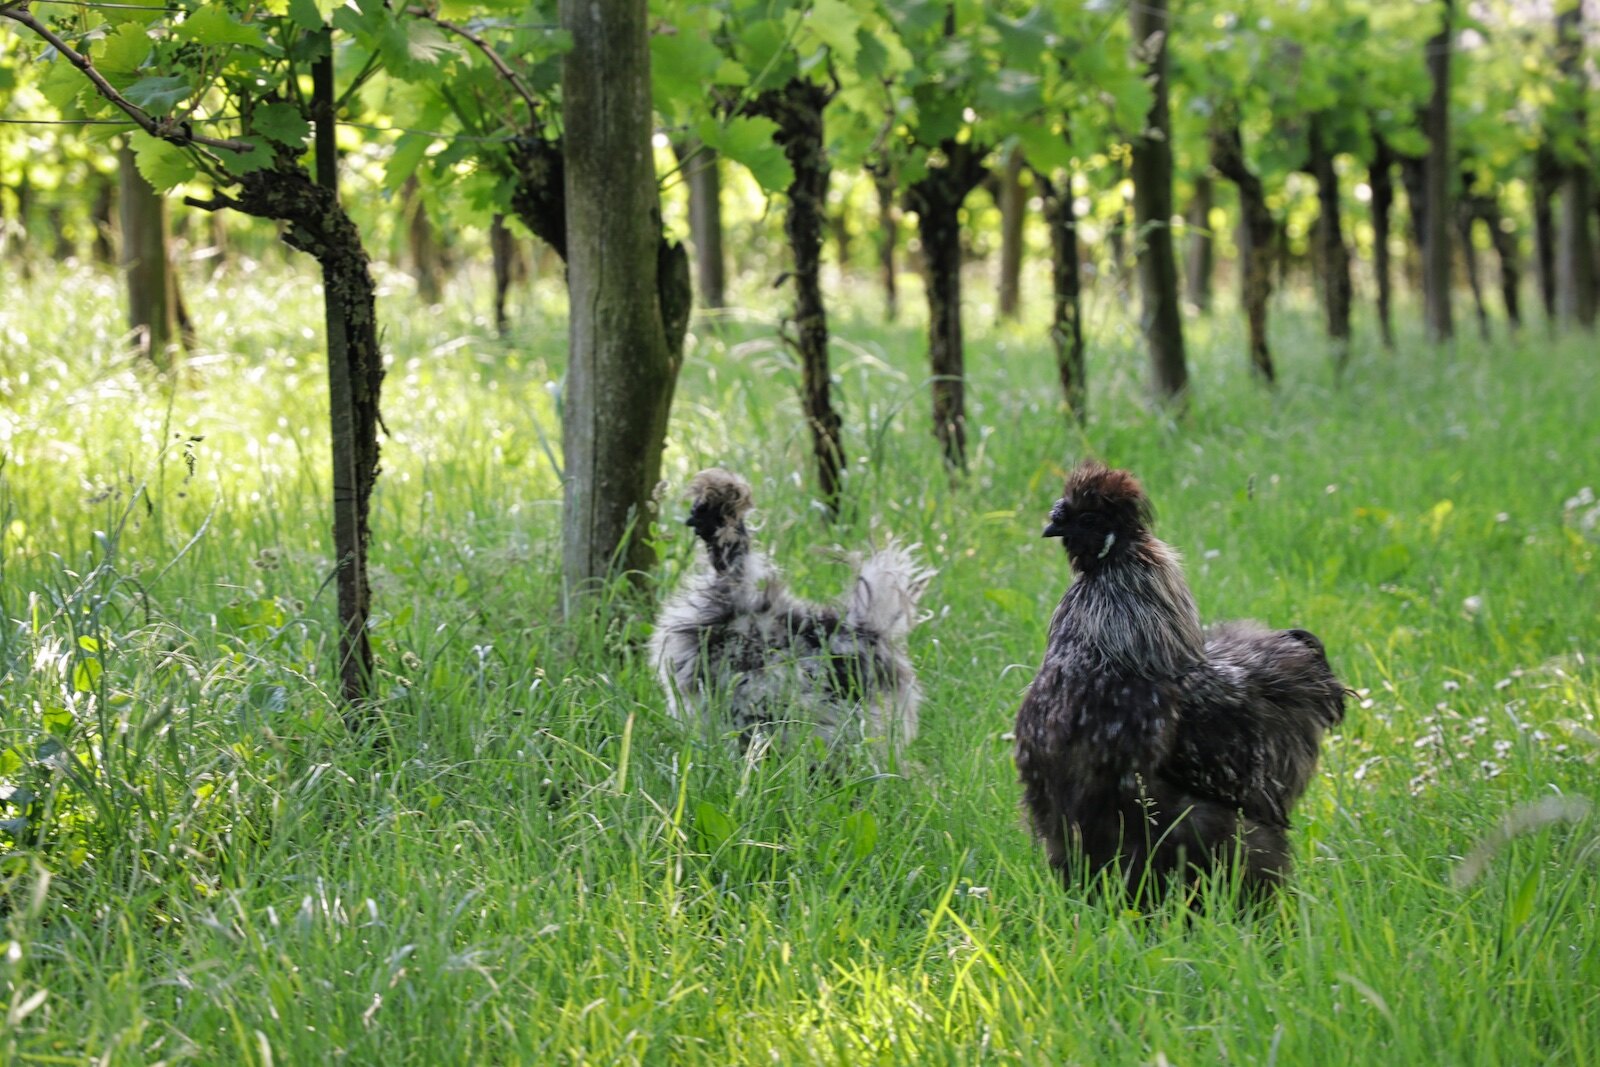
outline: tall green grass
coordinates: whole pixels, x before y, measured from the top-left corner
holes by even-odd
[[[1284,306],[1275,325],[1282,387],[1253,385],[1232,320],[1190,322],[1195,397],[1181,420],[1143,405],[1139,349],[1116,292],[1095,297],[1092,418],[1080,432],[1061,416],[1040,324],[991,329],[971,310],[970,474],[947,478],[928,427],[917,329],[881,327],[867,305],[837,314],[835,358],[849,446],[849,508],[834,528],[811,499],[793,367],[764,312],[733,313],[695,326],[671,428],[659,579],[670,586],[694,558],[687,532],[671,521],[686,476],[712,461],[744,471],[756,486],[763,540],[804,593],[830,596],[848,575],[836,552],[891,533],[920,542],[938,573],[912,647],[927,692],[922,735],[890,775],[855,766],[820,784],[804,751],[749,764],[669,719],[641,654],[651,609],[617,587],[600,610],[560,622],[556,393],[564,332],[556,293],[535,292],[510,343],[495,341],[465,282],[442,309],[418,310],[404,277],[383,278],[390,374],[373,550],[379,725],[349,737],[335,704],[324,410],[314,287],[305,268],[239,264],[188,294],[205,348],[165,380],[121,354],[115,280],[81,269],[6,278],[0,314],[0,777],[9,789],[0,818],[0,1061],[20,1063],[1407,1063],[1592,1063],[1600,1058],[1600,930],[1595,821],[1579,809],[1597,785],[1597,507],[1580,490],[1600,487],[1600,369],[1588,340],[1527,336],[1436,351],[1410,336],[1394,355],[1363,342],[1337,383],[1308,308]],[[1007,732],[1068,571],[1058,547],[1036,536],[1064,468],[1087,450],[1142,474],[1208,619],[1242,615],[1317,631],[1358,696],[1297,816],[1295,888],[1264,918],[1213,906],[1137,915],[1057,886],[1021,827]],[[1511,836],[1464,885],[1461,860],[1519,809],[1562,816]]]

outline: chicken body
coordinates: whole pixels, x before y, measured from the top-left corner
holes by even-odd
[[[715,729],[733,728],[747,737],[781,737],[796,731],[814,732],[828,745],[876,737],[901,746],[915,738],[921,694],[905,643],[916,616],[916,603],[931,573],[921,569],[908,549],[892,544],[861,561],[850,591],[836,604],[814,604],[791,595],[774,563],[753,546],[742,516],[750,505],[749,488],[741,478],[716,469],[699,474],[690,488],[695,502],[689,520],[706,547],[706,562],[663,606],[656,621],[650,653],[672,712],[678,718],[698,718]]]
[[[1076,575],[1053,616],[1045,657],[1016,718],[1016,761],[1034,831],[1045,844],[1051,862],[1068,878],[1116,866],[1136,896],[1152,897],[1173,877],[1191,879],[1236,863],[1240,881],[1253,894],[1272,888],[1290,868],[1289,813],[1314,773],[1322,732],[1342,718],[1345,691],[1330,668],[1320,642],[1305,630],[1269,630],[1252,623],[1227,623],[1204,632],[1176,553],[1149,533],[1150,507],[1133,477],[1090,462],[1075,470],[1045,532],[1063,538]]]

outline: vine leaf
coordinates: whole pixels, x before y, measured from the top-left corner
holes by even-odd
[[[701,139],[709,146],[728,158],[745,166],[764,190],[770,193],[785,191],[794,179],[794,173],[782,150],[773,139],[778,126],[773,120],[762,117],[738,116],[720,123],[711,119],[701,121],[699,129]]]
[[[303,144],[311,131],[310,125],[297,107],[283,102],[273,102],[257,108],[252,117],[251,127],[255,132],[281,144],[292,146]]]
[[[158,191],[165,191],[189,181],[197,174],[197,167],[190,155],[178,147],[150,135],[141,130],[130,133],[130,145],[134,153],[136,166],[140,174]]]
[[[186,78],[175,76],[149,76],[140,79],[122,90],[124,96],[131,102],[153,115],[161,116],[170,113],[178,103],[188,98],[193,90]]]
[[[217,5],[207,4],[188,16],[184,21],[173,28],[173,32],[176,37],[201,45],[235,45],[267,50],[268,44],[259,26],[242,24]]]

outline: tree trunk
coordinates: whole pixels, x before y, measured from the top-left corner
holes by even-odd
[[[94,196],[91,208],[91,219],[93,226],[91,253],[96,263],[109,266],[117,259],[112,233],[116,228],[113,218],[116,201],[116,187],[118,183],[107,176],[97,173],[94,182]]]
[[[1407,280],[1413,291],[1419,294],[1424,292],[1424,265],[1426,241],[1426,217],[1427,213],[1426,190],[1425,157],[1397,155],[1406,199],[1411,228],[1409,247],[1415,253],[1407,259]]]
[[[899,213],[895,195],[896,191],[892,175],[885,169],[872,171],[878,200],[879,218],[878,259],[885,300],[885,321],[894,322],[898,315],[898,300],[896,250],[898,242]]]
[[[496,214],[492,219],[489,233],[494,281],[494,316],[497,333],[500,337],[505,337],[508,331],[507,301],[510,288],[519,279],[526,276],[527,266],[521,255],[515,236],[505,222],[504,215]]]
[[[1394,197],[1393,168],[1395,157],[1388,143],[1379,135],[1375,135],[1373,156],[1368,165],[1368,178],[1371,191],[1371,215],[1374,234],[1374,270],[1377,293],[1377,310],[1381,337],[1385,348],[1394,349],[1394,340],[1392,318],[1392,271],[1390,249],[1392,209]]]
[[[1587,109],[1584,104],[1588,78],[1583,68],[1583,45],[1582,4],[1577,0],[1564,0],[1558,6],[1556,21],[1556,58],[1570,102],[1558,118],[1575,130],[1574,157],[1560,161],[1559,197],[1555,249],[1556,306],[1561,322],[1593,329],[1596,319],[1595,255],[1592,234],[1593,188],[1586,142]]]
[[[224,215],[220,213],[210,213],[207,229],[209,250],[208,255],[213,273],[226,265],[229,257],[229,249],[228,232]]]
[[[930,383],[934,434],[941,445],[947,466],[965,470],[964,358],[961,319],[960,269],[962,257],[959,211],[966,197],[982,180],[984,149],[949,140],[939,145],[946,164],[932,168],[906,191],[909,207],[918,214],[918,230],[926,267],[929,314]]]
[[[696,137],[675,140],[674,150],[684,174],[688,190],[689,228],[697,303],[704,309],[724,308],[726,276],[721,205],[720,158],[716,151],[705,146]]]
[[[1592,330],[1596,320],[1595,267],[1591,201],[1592,178],[1584,166],[1568,167],[1560,187],[1556,232],[1555,264],[1557,309],[1561,322]]]
[[[28,228],[32,209],[33,189],[26,167],[20,177],[15,191],[16,205],[16,216],[14,224],[3,231],[7,244],[14,242],[18,250],[17,260],[20,264],[20,274],[23,280],[29,280],[33,277],[32,258],[29,254]]]
[[[1266,202],[1261,181],[1248,167],[1244,154],[1241,133],[1237,118],[1214,127],[1211,134],[1211,162],[1213,167],[1237,188],[1241,207],[1240,252],[1243,279],[1242,297],[1247,317],[1251,366],[1268,384],[1274,381],[1274,367],[1267,339],[1268,302],[1272,291],[1273,243],[1277,229]]]
[[[1491,338],[1487,309],[1482,288],[1479,261],[1473,239],[1474,217],[1470,203],[1470,176],[1464,175],[1462,195],[1457,205],[1458,237],[1461,243],[1463,267],[1467,276],[1481,339],[1486,342]]]
[[[1428,40],[1426,57],[1432,88],[1424,119],[1424,132],[1430,143],[1424,167],[1425,201],[1423,256],[1425,327],[1430,342],[1439,343],[1452,339],[1450,222],[1453,214],[1449,206],[1449,184],[1452,171],[1449,113],[1450,63],[1453,39],[1454,0],[1442,0],[1442,23],[1439,32]]]
[[[118,149],[120,184],[120,215],[122,234],[122,263],[128,291],[128,324],[141,355],[164,367],[169,366],[170,349],[178,337],[175,301],[176,284],[168,249],[166,203],[137,170],[133,151],[125,144]]]
[[[1134,185],[1134,208],[1139,237],[1137,261],[1142,301],[1141,323],[1148,351],[1153,394],[1160,400],[1181,399],[1187,388],[1188,378],[1177,289],[1177,269],[1170,222],[1173,213],[1171,128],[1168,102],[1167,47],[1169,33],[1168,0],[1147,0],[1131,7],[1131,22],[1135,47],[1142,52],[1153,98],[1143,132],[1133,139],[1131,168]]]
[[[1081,425],[1087,415],[1087,388],[1084,339],[1081,309],[1081,264],[1070,175],[1054,182],[1036,173],[1043,199],[1045,217],[1051,236],[1053,309],[1050,332],[1064,404],[1071,418]]]
[[[1025,161],[1020,147],[1013,147],[1007,154],[1004,168],[1000,175],[998,202],[1001,219],[998,294],[998,313],[1002,320],[1016,321],[1020,312],[1020,283],[1026,203],[1026,193],[1021,180]]]
[[[384,373],[375,309],[375,290],[359,231],[339,205],[330,32],[325,30],[323,57],[313,63],[312,119],[315,125],[316,181],[299,164],[280,157],[276,166],[242,175],[238,195],[188,202],[211,211],[226,206],[256,217],[284,223],[282,238],[290,247],[316,257],[322,267],[327,341],[335,563],[339,624],[339,674],[341,695],[351,709],[345,720],[352,726],[368,695],[373,661],[367,634],[370,600],[366,558],[370,539],[369,505],[378,472],[381,387]]]
[[[1493,193],[1477,195],[1474,199],[1475,213],[1486,225],[1498,260],[1501,294],[1508,322],[1513,330],[1520,328],[1521,319],[1519,293],[1521,277],[1517,238],[1504,227],[1497,196]]]
[[[564,463],[563,567],[568,596],[580,594],[621,567],[637,577],[652,571],[656,556],[649,542],[649,524],[692,296],[686,252],[664,241],[651,147],[652,124],[648,14],[646,0],[560,0],[560,22],[573,41],[562,62],[565,232],[570,314],[570,350],[564,398],[563,439]]]
[[[376,328],[375,293],[360,234],[339,206],[334,76],[330,30],[326,30],[327,50],[313,64],[312,117],[315,123],[316,187],[302,191],[315,212],[303,223],[292,222],[285,239],[293,246],[317,255],[323,270],[331,438],[332,442],[334,533],[340,627],[339,660],[342,695],[353,711],[361,708],[369,695],[374,662],[368,637],[370,590],[367,571],[367,552],[370,541],[370,497],[378,474],[381,382],[385,372]]]
[[[820,493],[831,517],[838,514],[845,457],[841,437],[842,422],[832,403],[828,328],[820,281],[820,263],[830,170],[824,143],[823,112],[831,96],[830,90],[798,77],[781,88],[761,93],[749,106],[749,112],[770,118],[778,125],[773,139],[782,147],[795,177],[787,191],[789,203],[783,227],[793,256],[796,302],[793,318],[796,334],[792,339],[802,366],[802,407],[810,431]]]
[[[1185,277],[1189,303],[1201,314],[1209,313],[1211,308],[1215,242],[1211,227],[1210,217],[1214,201],[1214,186],[1210,174],[1202,172],[1195,177],[1195,191],[1187,212],[1187,239]]]
[[[1541,300],[1547,323],[1554,324],[1556,316],[1555,240],[1552,201],[1560,181],[1560,169],[1552,147],[1547,142],[1538,148],[1535,160],[1535,172],[1532,184],[1532,210],[1534,226],[1536,271]]]
[[[1350,317],[1352,290],[1349,249],[1343,238],[1341,204],[1337,172],[1334,167],[1333,153],[1327,141],[1326,116],[1318,115],[1312,118],[1309,131],[1310,169],[1317,184],[1319,215],[1316,234],[1327,333],[1334,345],[1336,366],[1342,368],[1347,361],[1351,334]]]
[[[840,202],[837,210],[827,215],[827,227],[832,237],[839,271],[842,277],[848,276],[852,253],[852,235],[848,210],[848,196],[846,195]]]
[[[424,203],[420,183],[414,174],[407,179],[402,188],[402,209],[406,224],[407,253],[412,275],[417,284],[418,297],[426,306],[440,303],[442,295],[442,265],[438,240]]]

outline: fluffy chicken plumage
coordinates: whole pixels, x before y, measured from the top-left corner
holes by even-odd
[[[827,745],[863,738],[883,738],[902,746],[915,737],[920,691],[906,645],[918,599],[932,573],[919,567],[911,550],[892,542],[861,560],[849,591],[835,604],[814,604],[791,595],[773,561],[753,546],[744,518],[752,503],[748,484],[736,475],[716,468],[701,472],[689,486],[693,506],[687,522],[705,545],[706,561],[663,606],[656,621],[650,653],[673,714],[751,733],[782,734],[792,727],[815,731]]]
[[[1289,872],[1289,813],[1314,773],[1322,732],[1343,718],[1345,690],[1331,670],[1320,641],[1305,630],[1272,630],[1243,621],[1203,629],[1176,552],[1148,532],[1154,515],[1134,477],[1090,460],[1071,473],[1043,534],[1062,538],[1075,576],[1054,614],[1043,662],[1019,710],[1016,727],[1016,761],[1034,831],[1046,846],[1051,862],[1066,875],[1118,865],[1130,889],[1141,896],[1156,893],[1174,876],[1190,879],[1236,862],[1243,887],[1257,893],[1277,885]]]

